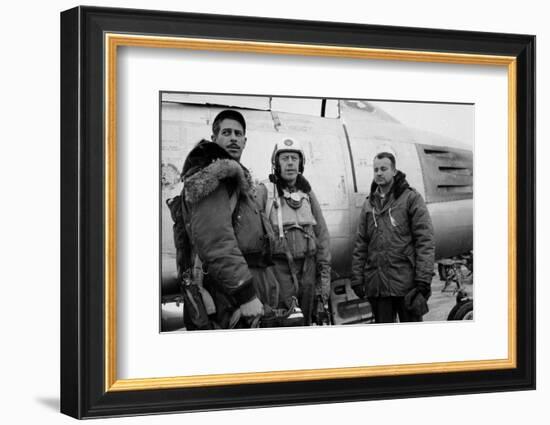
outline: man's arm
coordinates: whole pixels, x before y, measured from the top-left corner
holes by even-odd
[[[265,211],[267,200],[268,194],[268,190],[264,183],[259,183],[256,187],[255,193],[254,196],[256,202],[262,211]]]
[[[435,252],[435,241],[433,227],[430,215],[426,205],[421,195],[415,191],[410,198],[409,211],[410,223],[415,249],[416,258],[415,277],[415,282],[427,284],[429,289],[433,276]]]
[[[239,305],[252,301],[256,296],[251,273],[239,247],[235,236],[231,218],[232,212],[226,184],[221,183],[216,190],[192,206],[190,227],[193,243],[200,258],[208,267],[208,272],[216,283],[222,287],[226,292],[234,297]]]
[[[318,280],[323,298],[327,299],[330,293],[331,271],[330,235],[321,209],[318,201],[312,190],[310,196],[312,212],[317,222],[317,226],[314,226],[314,231],[316,238],[317,247],[316,260]]]
[[[364,290],[364,268],[367,257],[369,240],[367,230],[367,215],[366,211],[367,207],[368,199],[366,199],[361,210],[358,221],[358,225],[352,257],[352,287],[358,288],[356,292],[362,289]]]

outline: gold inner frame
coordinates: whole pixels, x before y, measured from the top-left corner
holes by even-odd
[[[223,40],[149,36],[106,33],[104,41],[105,51],[105,212],[105,360],[105,391],[123,391],[278,382],[416,374],[421,373],[440,373],[508,369],[517,367],[516,339],[517,325],[516,260],[517,256],[516,201],[516,166],[517,144],[516,121],[516,58],[512,56],[501,56],[361,48]],[[504,359],[354,367],[205,375],[134,379],[117,379],[116,366],[117,359],[116,344],[116,266],[117,262],[116,239],[116,183],[117,63],[117,50],[119,46],[259,53],[310,56],[317,56],[419,62],[502,66],[507,67],[508,77],[508,289],[508,357]]]

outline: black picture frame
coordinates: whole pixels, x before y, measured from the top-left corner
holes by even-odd
[[[306,404],[535,389],[535,76],[535,37],[530,35],[472,32],[214,15],[88,7],[78,7],[61,13],[61,338],[61,412],[76,418],[84,418],[268,406]],[[104,66],[106,33],[137,34],[231,40],[250,40],[264,42],[431,52],[512,56],[516,59],[516,205],[517,242],[516,247],[517,292],[516,331],[516,367],[508,369],[313,380],[199,387],[106,391],[105,332],[105,233],[97,230],[105,229],[105,148],[103,142],[105,127],[105,79]]]

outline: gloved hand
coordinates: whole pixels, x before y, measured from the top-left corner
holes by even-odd
[[[240,308],[241,315],[244,317],[251,317],[260,316],[264,314],[263,304],[261,302],[256,296],[253,299],[241,305]]]
[[[431,284],[427,282],[416,280],[415,281],[415,285],[418,289],[425,299],[427,301],[431,295]]]
[[[416,287],[412,289],[405,295],[404,300],[405,308],[416,315],[421,317],[429,311],[426,299],[419,288]]]

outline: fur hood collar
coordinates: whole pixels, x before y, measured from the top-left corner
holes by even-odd
[[[250,175],[247,169],[234,159],[222,148],[215,143],[207,141],[201,141],[189,154],[184,164],[182,174],[182,179],[184,183],[184,190],[186,202],[196,203],[203,199],[215,191],[222,180],[228,182],[231,189],[240,193],[246,193],[251,191],[253,187]]]

